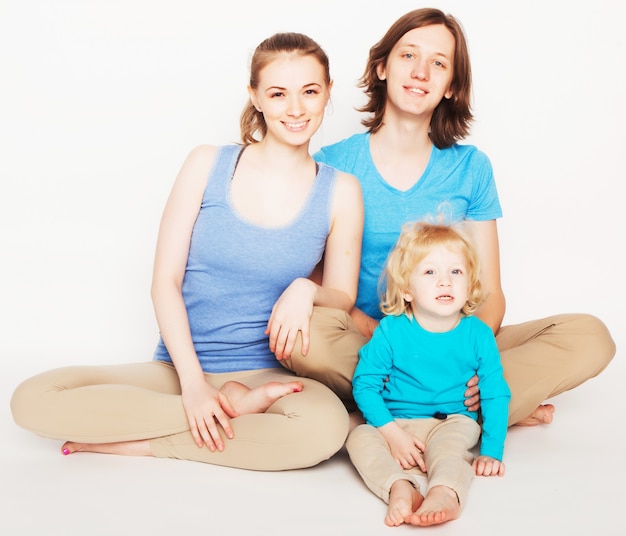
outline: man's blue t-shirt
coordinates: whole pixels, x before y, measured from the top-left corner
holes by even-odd
[[[468,220],[484,221],[498,218],[502,215],[491,164],[487,156],[472,145],[454,145],[445,149],[439,149],[433,146],[429,162],[421,177],[410,190],[402,191],[389,185],[378,172],[372,159],[369,145],[370,133],[360,133],[334,144],[323,147],[313,156],[316,160],[353,175],[360,181],[364,200],[365,218],[358,292],[356,306],[372,317],[379,319],[383,316],[379,308],[381,295],[379,287],[381,274],[389,253],[394,246],[404,225],[409,222],[428,220],[437,221],[442,217],[446,223]]]

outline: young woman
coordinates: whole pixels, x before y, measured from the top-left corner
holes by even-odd
[[[330,386],[350,405],[351,401],[351,380],[359,349],[370,337],[380,318],[378,283],[383,265],[405,222],[421,220],[445,212],[450,221],[464,220],[475,241],[482,267],[481,279],[489,298],[476,314],[496,333],[507,381],[512,391],[508,424],[532,425],[552,422],[554,407],[544,400],[575,387],[601,372],[615,355],[615,345],[605,325],[596,317],[585,314],[565,314],[501,328],[505,310],[505,299],[501,284],[497,219],[502,215],[491,165],[486,155],[473,146],[457,143],[467,135],[473,118],[470,110],[471,70],[467,45],[461,26],[454,18],[436,9],[426,8],[409,12],[395,22],[380,41],[372,47],[361,83],[369,100],[361,111],[370,114],[363,121],[367,131],[321,149],[316,159],[356,176],[361,184],[365,207],[365,222],[357,303],[351,313],[325,308],[316,310],[313,317],[314,334],[310,349],[296,350],[283,364],[302,376],[316,378]],[[468,405],[474,409],[477,402],[476,378],[468,379]]]
[[[355,303],[363,219],[360,186],[354,177],[315,162],[309,153],[309,141],[321,123],[332,85],[327,56],[317,43],[302,34],[280,33],[259,44],[252,58],[249,90],[250,100],[241,117],[242,145],[202,146],[193,150],[184,163],[167,202],[160,227],[155,260],[152,295],[161,337],[153,361],[122,366],[70,367],[43,373],[23,382],[12,395],[11,407],[17,424],[40,435],[65,440],[63,454],[81,451],[179,458],[242,468],[278,470],[312,466],[332,456],[343,444],[348,432],[348,416],[340,400],[325,386],[313,380],[294,381],[293,375],[282,368],[272,352],[290,352],[299,331],[306,342],[313,306],[326,306],[349,312]],[[324,253],[324,278],[318,285],[307,278]]]

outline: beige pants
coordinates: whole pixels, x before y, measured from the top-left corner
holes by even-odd
[[[179,379],[173,366],[155,361],[125,365],[67,367],[46,372],[26,380],[14,392],[11,402],[13,416],[17,425],[45,437],[89,443],[104,443],[148,439],[154,456],[184,459],[240,468],[260,470],[281,470],[309,467],[329,458],[342,447],[348,433],[349,421],[345,407],[329,388],[316,381],[304,378],[304,391],[285,396],[274,403],[265,413],[240,416],[231,420],[235,435],[234,439],[226,439],[224,452],[212,452],[205,446],[200,448],[194,443],[181,402]],[[293,381],[293,374],[283,369],[264,369],[256,371],[205,375],[208,383],[219,389],[226,381],[237,380],[252,388],[270,381]]]
[[[616,347],[606,326],[594,316],[583,314],[563,314],[520,324],[502,327],[496,337],[506,378],[512,393],[509,409],[509,425],[514,424],[528,416],[544,401],[579,385],[598,374],[609,364],[615,353]],[[358,350],[366,342],[349,315],[341,310],[317,307],[314,311],[311,324],[311,342],[308,356],[302,356],[298,348],[290,360],[282,362],[284,366],[301,376],[317,379],[335,391],[349,409],[354,409],[351,380],[358,358]]]
[[[440,485],[449,487],[457,493],[461,507],[465,505],[468,490],[474,474],[471,464],[474,457],[470,450],[478,441],[480,434],[480,426],[472,419],[464,415],[450,415],[445,421],[432,418],[416,419],[395,419],[398,425],[425,443],[424,459],[428,477],[428,488]],[[389,504],[389,494],[393,483],[399,480],[408,480],[424,495],[417,476],[425,476],[418,467],[404,470],[392,456],[387,442],[377,428],[370,425],[360,425],[351,432],[346,443],[346,447],[352,462],[370,490]]]

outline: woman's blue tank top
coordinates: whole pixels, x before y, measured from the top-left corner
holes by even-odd
[[[320,163],[315,181],[304,207],[289,225],[278,228],[263,228],[241,219],[233,209],[230,196],[230,185],[243,145],[229,145],[220,148],[213,169],[210,173],[199,213],[193,229],[189,254],[182,290],[189,319],[194,347],[204,372],[219,373],[281,366],[269,349],[268,337],[264,333],[274,304],[282,293],[294,279],[308,276],[322,257],[331,224],[331,200],[337,173],[335,169]],[[167,350],[161,338],[153,359],[172,362]]]

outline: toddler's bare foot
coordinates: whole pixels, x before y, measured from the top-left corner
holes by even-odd
[[[240,415],[265,412],[275,401],[289,394],[302,391],[304,386],[301,381],[296,381],[283,383],[279,382],[269,382],[254,389],[250,389],[246,386],[238,382],[231,381],[225,383],[220,390],[229,398],[235,409]]]
[[[553,420],[553,416],[555,411],[555,407],[551,404],[547,404],[543,405],[539,405],[536,409],[531,415],[526,418],[521,420],[514,425],[518,426],[535,426],[541,424],[550,424]]]
[[[133,441],[110,443],[80,443],[68,441],[63,444],[62,448],[62,452],[65,456],[75,452],[88,452],[123,455],[142,456],[151,456],[152,454],[148,440]]]
[[[427,526],[439,524],[458,518],[461,510],[457,495],[452,489],[445,486],[440,485],[432,488],[428,491],[424,500],[415,513],[410,516],[409,521],[412,525]]]
[[[384,523],[389,526],[398,526],[408,521],[410,517],[420,506],[423,502],[424,498],[414,486],[407,480],[398,480],[391,486],[388,508]]]

